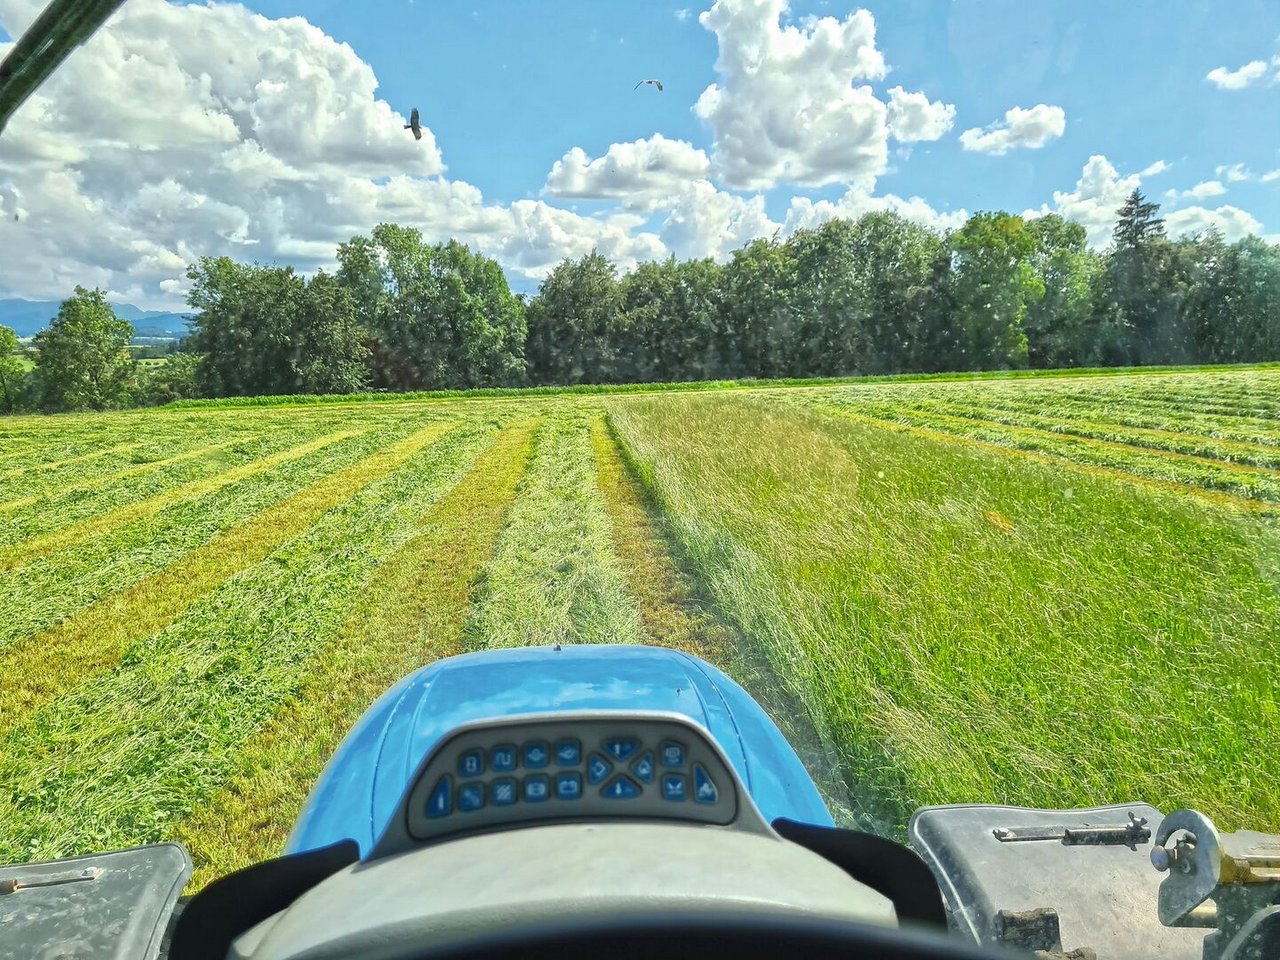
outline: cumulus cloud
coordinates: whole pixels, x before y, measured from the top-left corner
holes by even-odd
[[[1162,160],[1157,160],[1145,168],[1140,172],[1140,176],[1146,177],[1156,175],[1167,171],[1172,165]]]
[[[781,225],[771,220],[766,213],[764,198],[758,194],[748,198],[718,189],[707,180],[694,182],[678,201],[662,225],[661,240],[676,255],[683,258],[711,258],[721,261],[728,259],[732,251],[757,238],[770,236],[780,231]]]
[[[1141,174],[1120,175],[1114,165],[1103,155],[1092,155],[1085,164],[1073,191],[1054,191],[1052,205],[1044,204],[1039,211],[1042,215],[1053,212],[1078,222],[1085,227],[1090,244],[1095,247],[1103,247],[1109,242],[1117,218],[1116,213],[1133,190],[1141,187]]]
[[[403,118],[376,96],[377,77],[353,51],[301,18],[269,19],[235,5],[181,6],[157,0],[131,0],[16,113],[0,143],[0,289],[31,298],[62,297],[76,284],[97,285],[141,305],[172,306],[182,296],[184,266],[203,254],[293,263],[304,271],[331,264],[337,244],[385,219],[417,226],[432,240],[455,236],[498,258],[515,275],[537,279],[560,260],[599,248],[626,266],[667,252],[660,239],[632,215],[585,217],[535,201],[487,205],[475,186],[446,179],[443,159],[429,127],[419,142],[403,133]],[[29,0],[0,0],[0,22],[11,35],[19,35],[40,8]]]
[[[1260,79],[1266,74],[1268,67],[1267,61],[1262,60],[1254,60],[1233,71],[1229,70],[1225,67],[1217,67],[1207,73],[1205,78],[1220,89],[1227,90],[1238,90],[1243,89]]]
[[[1214,180],[1201,182],[1190,188],[1182,191],[1172,190],[1167,191],[1165,195],[1170,199],[1186,198],[1203,199],[1224,195],[1228,190],[1220,181]]]
[[[985,128],[973,128],[963,131],[959,137],[964,150],[990,153],[1001,155],[1016,147],[1036,149],[1061,136],[1065,130],[1065,114],[1062,108],[1041,103],[1027,109],[1015,106],[1006,112],[1003,121],[992,124]]]
[[[900,86],[888,89],[889,99],[887,114],[890,134],[898,141],[905,142],[938,140],[950,130],[954,122],[956,110],[954,105],[941,102],[931,102],[924,93],[908,93]]]
[[[940,231],[959,228],[969,216],[964,209],[942,214],[918,196],[905,199],[895,195],[873,196],[858,188],[853,188],[835,202],[824,200],[814,201],[806,197],[797,197],[792,199],[785,221],[785,232],[789,234],[799,229],[812,229],[834,218],[856,219],[867,213],[888,210],[899,214],[909,220]]]
[[[1217,176],[1224,177],[1231,182],[1242,182],[1250,180],[1253,175],[1243,163],[1236,163],[1228,165],[1219,165],[1214,169]]]
[[[841,20],[830,17],[810,18],[800,25],[781,23],[788,6],[784,0],[718,0],[700,16],[700,23],[718,37],[719,53],[715,68],[719,79],[704,90],[693,110],[711,129],[717,176],[731,188],[763,189],[784,181],[813,186],[836,182],[871,186],[887,165],[887,109],[867,85],[854,86],[854,80],[877,80],[885,76],[885,60],[875,44],[875,20],[867,10],[857,10]]]
[[[574,147],[555,163],[543,188],[550,196],[598,199],[622,199],[626,205],[639,209],[650,209],[680,194],[692,181],[706,178],[711,164],[705,152],[682,140],[674,140],[655,134],[649,138],[611,145],[603,156],[592,159],[580,147]]]
[[[1173,236],[1200,234],[1215,228],[1220,231],[1229,243],[1248,235],[1257,233],[1261,228],[1261,223],[1249,213],[1231,205],[1223,205],[1212,210],[1199,206],[1193,206],[1169,213],[1165,217],[1166,231]]]

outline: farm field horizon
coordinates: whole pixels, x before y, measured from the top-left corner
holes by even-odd
[[[279,852],[298,808],[343,734],[377,696],[407,673],[440,657],[486,648],[563,643],[651,643],[679,647],[717,664],[762,701],[804,758],[839,819],[894,836],[919,804],[981,802],[1061,807],[1144,800],[1164,809],[1198,806],[1225,829],[1280,830],[1280,367],[1063,376],[928,380],[464,398],[387,398],[365,403],[194,404],[119,413],[0,418],[0,862],[38,860],[175,838],[192,849],[199,883]]]

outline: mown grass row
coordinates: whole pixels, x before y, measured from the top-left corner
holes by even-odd
[[[836,750],[862,819],[892,831],[920,803],[984,801],[1054,806],[1146,799],[1169,807],[1194,804],[1229,825],[1280,825],[1280,731],[1273,664],[1280,655],[1280,602],[1275,571],[1276,531],[1177,495],[1145,491],[946,441],[936,441],[791,407],[710,396],[613,403],[617,431],[718,603],[744,634],[768,652],[776,670]]]
[[[200,598],[165,628],[132,645],[116,667],[19,720],[0,742],[0,861],[49,856],[88,847],[105,848],[163,838],[234,772],[236,755],[247,739],[305,684],[306,669],[320,652],[338,639],[367,582],[382,561],[397,550],[492,438],[494,427],[484,422],[462,425],[439,436],[434,428],[419,437],[426,445],[397,468],[371,482],[318,518],[308,529]]]
[[[1228,493],[1239,497],[1280,503],[1280,472],[1270,469],[1216,461],[1193,455],[1026,426],[932,411],[927,405],[911,406],[866,401],[830,395],[806,398],[813,405],[828,410],[847,413],[867,419],[924,428],[975,441],[1053,456],[1076,463],[1113,469],[1174,484]]]

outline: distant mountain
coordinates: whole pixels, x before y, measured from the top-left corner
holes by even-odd
[[[129,321],[134,326],[135,338],[162,339],[178,339],[188,334],[190,315],[173,312],[144,310],[133,305],[113,303],[112,306],[118,316]],[[0,299],[0,324],[14,329],[21,338],[29,337],[43,329],[56,314],[60,305],[59,301],[32,301],[20,299]]]

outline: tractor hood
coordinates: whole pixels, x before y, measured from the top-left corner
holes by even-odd
[[[716,668],[679,651],[645,646],[592,645],[531,648],[474,653],[440,660],[408,676],[379,699],[358,722],[333,756],[304,807],[289,841],[288,853],[314,849],[350,837],[366,856],[386,826],[422,759],[453,729],[473,721],[546,713],[646,710],[680,713],[707,730],[724,752],[767,821],[781,817],[830,826],[832,819],[798,757],[769,717],[741,687]]]

